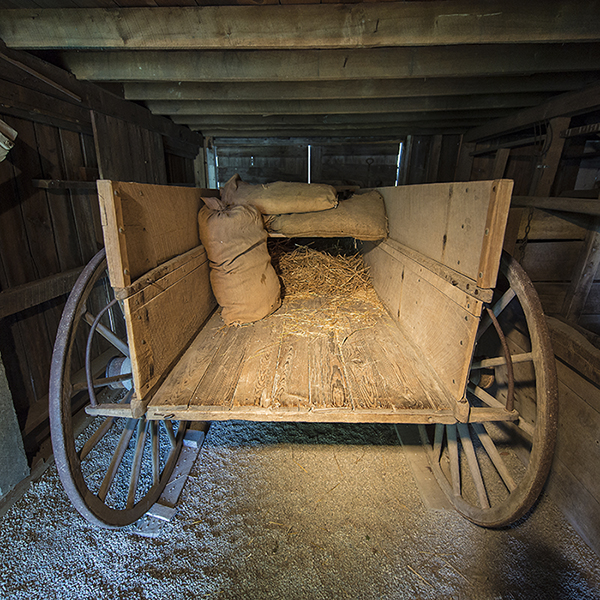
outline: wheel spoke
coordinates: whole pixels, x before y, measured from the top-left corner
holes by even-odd
[[[98,498],[104,501],[109,490],[119,469],[121,462],[126,451],[136,426],[137,419],[128,419],[121,435],[107,471],[98,493]]]
[[[471,369],[474,370],[489,368],[506,365],[506,360],[504,356],[500,357],[490,358],[475,362],[471,365]],[[533,355],[530,351],[525,353],[511,355],[511,360],[513,364],[533,361]]]
[[[481,400],[490,407],[493,408],[505,410],[507,408],[490,394],[482,388],[471,383],[467,384],[467,390]]]
[[[98,428],[90,437],[86,442],[79,453],[79,460],[82,461],[104,436],[108,432],[114,421],[115,417],[107,417]],[[133,390],[130,390],[119,402],[119,404],[126,404],[131,401],[133,394]]]
[[[493,441],[486,430],[483,424],[479,423],[473,423],[472,428],[482,444],[488,455],[509,491],[510,493],[516,489],[516,484],[497,449]]]
[[[497,318],[508,305],[516,295],[515,291],[510,287],[494,305],[492,309],[493,313]],[[476,337],[476,342],[478,341],[492,324],[491,318],[486,314],[481,320]]]
[[[133,374],[129,373],[128,374],[118,375],[110,377],[100,378],[92,381],[93,388],[105,387],[113,383],[116,383],[121,381],[130,380]],[[83,389],[87,389],[87,382],[79,382],[73,386],[73,392],[75,393]]]
[[[137,429],[137,438],[134,456],[131,469],[130,482],[128,496],[126,506],[127,509],[133,508],[135,501],[135,497],[141,468],[147,429],[148,429],[148,422],[143,418],[138,420]]]
[[[521,416],[515,423],[519,429],[521,429],[529,438],[533,439],[535,431],[535,425],[526,422]]]
[[[159,435],[158,422],[154,420],[150,422],[151,445],[152,459],[152,466],[153,480],[154,484],[158,484],[160,477],[160,439]]]
[[[123,354],[127,357],[130,357],[129,349],[126,343],[119,338],[109,329],[100,323],[98,323],[96,327],[96,331]],[[91,326],[94,322],[96,318],[94,315],[89,312],[85,312],[83,316],[84,320]]]
[[[170,443],[172,447],[175,447],[176,443],[176,437],[174,431],[172,422],[170,420],[166,420],[161,422],[165,425],[165,427]]]
[[[87,440],[82,448],[79,453],[79,460],[82,461],[86,458],[89,453],[99,442],[110,429],[114,422],[115,417],[107,417],[103,422],[93,434]]]
[[[453,492],[455,496],[460,496],[460,491],[461,487],[458,448],[456,429],[456,425],[448,425],[446,428],[447,431],[448,447],[450,462],[450,468]]]
[[[443,424],[436,424],[435,431],[433,450],[433,460],[439,461],[441,455],[444,432],[445,428]]]
[[[485,509],[490,507],[477,459],[471,438],[469,432],[468,425],[460,422],[457,426],[462,445],[477,493],[481,507]]]

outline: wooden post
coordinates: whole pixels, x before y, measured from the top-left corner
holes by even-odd
[[[201,188],[208,188],[207,182],[206,161],[206,152],[203,146],[200,151],[194,160],[194,165],[195,183],[196,187]]]
[[[493,165],[492,174],[492,179],[499,179],[503,178],[510,153],[510,148],[499,148],[496,153]]]
[[[555,179],[565,142],[565,138],[560,137],[560,132],[568,128],[570,124],[571,117],[561,117],[550,120],[547,133],[547,137],[551,134],[551,143],[543,159],[543,163],[538,165],[531,184],[529,196],[550,196],[550,192]]]
[[[466,142],[462,139],[455,175],[455,181],[470,181],[473,162],[473,157],[471,154],[475,149],[477,143],[471,142]]]
[[[570,285],[564,300],[561,312],[565,318],[576,323],[581,315],[592,286],[597,271],[600,264],[600,217],[595,217],[592,222],[585,240],[585,245],[579,257],[575,267]]]
[[[401,159],[399,181],[399,185],[406,185],[408,180],[408,176],[411,158],[412,156],[412,151],[413,135],[407,135],[405,140],[403,144],[403,149]]]
[[[429,156],[427,178],[427,183],[433,183],[437,182],[442,142],[442,135],[434,135],[431,146]]]

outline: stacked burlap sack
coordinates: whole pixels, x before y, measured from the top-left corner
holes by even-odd
[[[356,195],[338,203],[336,189],[329,185],[280,182],[263,185],[246,184],[235,174],[221,190],[221,199],[206,198],[198,216],[200,238],[209,258],[211,283],[216,300],[222,308],[222,317],[227,325],[238,325],[258,321],[275,311],[281,304],[279,280],[272,265],[267,247],[267,230],[291,237],[354,237],[361,240],[379,240],[387,237],[387,221],[383,200],[380,194],[374,191]]]

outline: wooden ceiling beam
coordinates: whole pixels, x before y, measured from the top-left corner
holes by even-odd
[[[274,100],[246,102],[242,101],[147,101],[147,106],[154,114],[169,115],[236,115],[355,114],[402,112],[414,112],[459,110],[466,111],[481,109],[504,108],[519,108],[538,105],[549,96],[542,94],[494,94],[488,95],[374,99],[361,99],[279,101]]]
[[[403,122],[382,124],[362,123],[328,126],[274,126],[270,125],[262,126],[222,126],[218,125],[201,127],[193,127],[193,129],[199,131],[205,136],[215,135],[214,131],[244,131],[267,134],[275,136],[285,135],[280,131],[306,131],[319,132],[323,136],[337,132],[353,132],[354,135],[365,134],[371,135],[372,131],[383,133],[388,130],[395,133],[401,131],[407,134],[425,130],[439,134],[444,133],[448,130],[463,132],[473,125],[473,120],[456,121],[404,123]]]
[[[290,127],[291,126],[314,126],[321,125],[338,126],[360,122],[366,124],[399,123],[424,122],[428,120],[442,121],[459,119],[464,121],[469,120],[485,121],[503,115],[508,115],[514,111],[499,109],[497,110],[473,110],[466,113],[462,111],[449,111],[414,113],[395,113],[320,115],[272,115],[268,116],[256,115],[176,115],[172,117],[173,122],[195,127],[210,126],[264,126],[269,125]]]
[[[61,51],[63,65],[79,78],[84,80],[128,82],[137,81],[207,81],[216,82],[271,81],[308,81],[374,79],[419,79],[437,77],[464,77],[586,71],[600,71],[600,43],[576,44],[527,44],[450,46],[444,47],[384,48],[337,50],[266,50],[174,51],[170,52],[125,50],[116,52],[78,51]]]
[[[389,136],[405,137],[409,135],[464,134],[465,127],[448,128],[442,131],[439,127],[412,127],[388,128],[370,128],[351,130],[317,130],[300,128],[292,129],[264,130],[224,129],[211,128],[200,131],[205,137],[224,138],[270,138],[279,137],[310,138],[349,137],[363,138],[374,136],[382,137]]]
[[[529,128],[535,124],[547,122],[551,119],[564,116],[572,116],[595,110],[600,109],[600,84],[595,84],[578,91],[565,93],[551,98],[540,105],[532,108],[522,110],[510,116],[495,120],[470,131],[465,136],[465,142],[472,142],[485,140]],[[554,134],[559,135],[559,131]]]
[[[318,81],[307,84],[303,82],[243,82],[234,86],[220,82],[132,82],[124,84],[124,95],[127,100],[309,100],[319,100],[345,98],[394,98],[428,96],[529,92],[562,92],[576,90],[587,85],[600,81],[600,72],[585,73],[570,73],[534,74],[526,76],[451,78]]]
[[[458,0],[449,5],[445,2],[389,2],[383,3],[240,6],[166,7],[108,9],[102,8],[74,9],[28,9],[4,10],[0,22],[0,36],[9,47],[24,49],[71,49],[75,48],[172,50],[177,49],[220,49],[225,45],[231,49],[336,48],[516,43],[557,43],[596,40],[600,29],[600,1],[575,2],[564,0],[546,0],[542,3],[519,0],[488,0],[483,4],[473,0]]]

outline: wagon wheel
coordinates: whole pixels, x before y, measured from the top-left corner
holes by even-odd
[[[432,469],[440,485],[457,510],[469,520],[486,527],[502,527],[516,521],[530,509],[541,492],[550,468],[556,435],[558,402],[555,364],[547,327],[537,293],[521,266],[509,254],[503,254],[498,281],[491,304],[486,308],[478,330],[467,390],[467,397],[471,407],[514,408],[519,414],[515,421],[489,421],[450,425],[437,424],[433,433],[430,456]]]
[[[96,394],[103,387],[121,388],[120,398],[112,401],[122,404],[128,404],[134,394],[129,364],[123,315],[109,285],[105,253],[103,249],[93,258],[80,275],[68,299],[60,322],[53,353],[50,381],[49,403],[52,446],[60,478],[69,498],[81,515],[95,525],[106,527],[121,527],[135,522],[157,501],[171,474],[180,452],[187,423],[147,421],[144,416],[137,418],[114,416],[87,417],[80,409],[87,404],[96,404]],[[88,368],[81,364],[80,356],[85,348]]]

